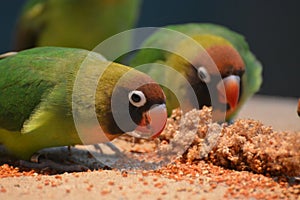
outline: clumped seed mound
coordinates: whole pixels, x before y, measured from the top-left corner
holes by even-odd
[[[240,119],[229,125],[225,124],[219,125],[212,122],[211,108],[204,107],[202,110],[194,110],[189,112],[182,116],[180,110],[174,110],[172,115],[169,120],[165,130],[160,137],[162,143],[168,142],[172,139],[175,139],[174,135],[179,131],[179,123],[184,124],[185,121],[195,118],[195,114],[200,117],[197,133],[192,143],[183,156],[184,161],[191,163],[198,160],[203,159],[214,164],[230,169],[253,171],[253,172],[258,173],[274,175],[300,176],[300,133],[289,131],[282,132],[274,131],[270,126],[264,126],[261,122],[249,119]]]

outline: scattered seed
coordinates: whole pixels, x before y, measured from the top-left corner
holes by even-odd
[[[115,185],[115,182],[113,181],[108,181],[108,185],[112,185],[111,186]]]
[[[110,189],[104,189],[101,191],[101,195],[106,195],[112,192],[111,191]]]

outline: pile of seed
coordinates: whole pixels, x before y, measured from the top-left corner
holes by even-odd
[[[6,164],[4,164],[0,166],[0,180],[1,178],[12,177],[29,176],[34,176],[32,175],[36,174],[35,170],[29,169],[23,170],[18,167],[16,167]]]
[[[186,162],[190,163],[201,159],[226,168],[231,169],[252,171],[257,173],[277,175],[300,176],[300,133],[288,131],[284,132],[273,131],[271,127],[265,126],[258,121],[247,119],[239,119],[230,125],[226,124],[219,125],[211,122],[211,108],[204,107],[202,110],[194,110],[189,112],[182,116],[180,110],[174,110],[173,114],[169,120],[166,128],[159,139],[164,143],[171,141],[177,133],[179,129],[179,123],[193,119],[198,115],[199,119],[198,130],[191,145],[183,156]]]

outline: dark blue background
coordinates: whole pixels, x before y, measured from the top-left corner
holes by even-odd
[[[224,25],[246,36],[252,50],[261,61],[264,67],[264,82],[260,93],[265,94],[300,97],[300,68],[298,58],[300,58],[300,14],[299,10],[300,6],[300,1],[296,0],[275,0],[271,1],[255,0],[212,0],[208,1],[198,0],[144,0],[140,18],[138,22],[138,27],[147,26],[161,26],[171,24],[194,22],[210,22]],[[11,50],[13,27],[24,0],[15,0],[11,1],[2,2],[0,9],[0,53]]]

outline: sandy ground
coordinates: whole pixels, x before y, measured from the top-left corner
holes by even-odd
[[[273,182],[272,178],[254,174],[247,172],[237,172],[233,170],[225,172],[232,174],[233,180],[221,181],[217,181],[223,175],[212,176],[208,173],[201,172],[193,182],[186,179],[179,181],[166,175],[162,176],[147,174],[140,172],[130,172],[126,173],[115,170],[96,170],[94,171],[71,173],[66,173],[48,176],[35,173],[30,176],[25,176],[0,178],[0,199],[94,199],[223,199],[226,197],[231,200],[234,196],[237,199],[251,199],[253,197],[259,199],[264,199],[268,197],[274,199],[300,199],[300,195],[290,196],[285,196],[285,183]],[[243,108],[239,116],[241,118],[250,118],[262,121],[264,124],[269,125],[278,130],[285,130],[300,131],[300,120],[296,113],[297,99],[287,98],[256,96],[249,101]],[[240,184],[245,191],[235,191],[238,195],[229,197],[225,193],[232,192],[234,188],[231,181],[234,181],[235,177],[239,177],[242,181],[239,183],[234,182],[234,184]],[[254,186],[252,180],[265,182],[266,187],[257,186],[254,190],[246,189]],[[251,196],[251,193],[256,194],[256,196]],[[294,192],[300,193],[300,189]]]
[[[159,178],[159,182],[165,183],[166,185],[162,187],[155,187],[154,185],[153,177],[149,176],[145,177],[140,174],[130,174],[126,177],[123,177],[120,172],[106,170],[101,172],[93,172],[79,173],[77,177],[71,174],[62,175],[62,179],[58,179],[53,176],[44,176],[39,179],[31,177],[7,178],[1,184],[8,190],[5,195],[0,195],[1,199],[76,199],[80,200],[85,199],[157,199],[160,197],[166,199],[194,199],[194,197],[201,197],[215,199],[223,198],[224,192],[223,186],[215,189],[213,193],[208,193],[208,187],[204,187],[199,184],[192,185],[185,181],[177,181],[165,178]],[[49,186],[45,185],[45,180],[49,180]],[[57,186],[50,186],[55,182]]]

